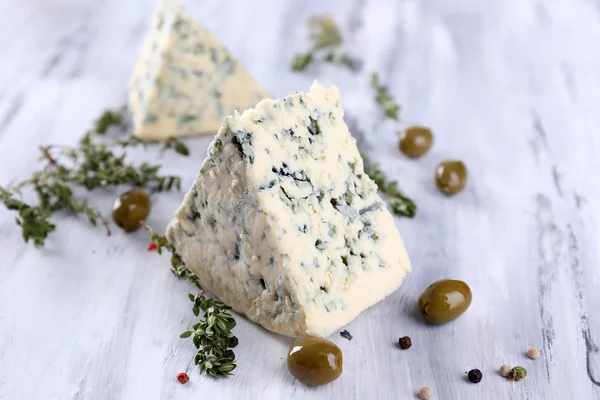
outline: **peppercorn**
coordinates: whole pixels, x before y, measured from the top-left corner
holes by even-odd
[[[340,335],[344,338],[348,340],[352,340],[353,338],[353,337],[347,330],[343,330],[345,331],[340,332]]]
[[[511,369],[512,368],[507,365],[502,365],[499,370],[499,374],[503,377],[508,377],[510,373]]]
[[[525,378],[527,374],[527,370],[523,367],[519,366],[515,366],[517,367],[512,368],[509,374],[509,379],[519,381]]]
[[[433,392],[430,388],[426,387],[422,387],[419,393],[420,400],[431,400],[433,397]]]
[[[534,360],[539,358],[541,354],[540,350],[536,347],[533,347],[528,350],[527,355],[529,358]]]
[[[406,336],[399,338],[399,345],[400,349],[404,350],[408,349],[412,346],[412,342],[410,337]]]
[[[224,357],[230,359],[232,361],[236,360],[235,359],[235,355],[233,351],[231,350],[226,350],[224,354]]]
[[[473,369],[468,372],[468,380],[472,383],[477,383],[481,382],[482,378],[482,372],[478,369]]]
[[[183,372],[182,372],[178,374],[177,375],[176,377],[179,383],[183,384],[187,383],[190,379],[187,373]]]
[[[229,347],[234,348],[239,344],[239,341],[237,337],[235,336],[234,336],[230,338],[229,343]]]

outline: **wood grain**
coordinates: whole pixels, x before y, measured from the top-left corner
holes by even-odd
[[[401,289],[345,327],[354,337],[351,341],[332,335],[344,352],[344,374],[335,384],[307,389],[288,374],[284,362],[289,339],[271,334],[239,317],[239,367],[233,378],[218,381],[199,376],[191,363],[192,345],[177,336],[195,322],[186,296],[192,287],[173,278],[166,258],[147,253],[145,233],[107,237],[81,220],[62,215],[57,218],[58,229],[42,251],[24,244],[10,212],[0,208],[0,399],[413,399],[421,386],[430,386],[438,399],[600,399],[600,184],[596,175],[600,168],[600,4],[593,0],[462,0],[330,1],[188,1],[193,14],[215,31],[261,82],[277,96],[308,88],[314,78],[340,88],[346,112],[363,146],[420,206],[416,219],[397,221],[415,268]],[[102,109],[123,105],[125,84],[154,6],[152,1],[5,0],[0,8],[0,184],[7,185],[34,171],[39,143],[75,143]],[[359,75],[326,66],[312,68],[304,74],[292,74],[288,67],[293,54],[308,45],[304,23],[309,15],[331,12],[343,27],[349,50],[365,62]],[[429,283],[446,276],[467,280],[475,294],[471,309],[456,322],[438,327],[423,325],[414,308],[419,295]],[[449,199],[436,192],[432,179],[434,165],[446,158],[463,158],[470,170],[469,187],[459,195]],[[433,150],[418,162],[406,159],[396,150],[397,130],[412,123],[428,124],[437,135]],[[191,158],[136,152],[137,159],[161,158],[168,172],[182,174],[185,187],[191,183],[211,138],[190,139]],[[371,100],[367,74],[376,69],[403,106],[401,125],[385,122]],[[156,195],[150,224],[163,229],[183,194]],[[495,372],[502,363],[525,366],[530,373],[524,382],[507,382]],[[107,212],[118,191],[97,192],[92,199]],[[476,367],[484,372],[480,385],[467,383],[464,372]],[[393,344],[404,334],[412,337],[413,348],[400,352]],[[534,362],[523,355],[531,345],[541,347],[542,358]],[[183,387],[174,376],[187,370],[193,379]]]

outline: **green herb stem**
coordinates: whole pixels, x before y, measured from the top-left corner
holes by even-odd
[[[297,72],[302,71],[303,71],[309,66],[313,59],[313,51],[310,51],[306,53],[300,53],[295,55],[294,58],[292,65],[292,70]]]
[[[397,181],[388,181],[384,173],[378,164],[370,164],[365,154],[361,153],[364,163],[364,171],[377,185],[379,189],[389,197],[389,203],[392,210],[396,215],[403,216],[410,218],[414,217],[416,213],[417,207],[413,200],[405,195],[399,188]]]
[[[360,67],[360,62],[346,54],[339,54],[335,52],[331,52],[325,57],[324,61],[328,63],[335,64],[346,67],[352,71],[357,71]]]
[[[15,222],[22,228],[22,236],[27,244],[31,239],[36,247],[42,247],[47,236],[55,230],[55,225],[50,222],[50,212],[38,206],[32,206],[21,201],[15,198],[15,193],[0,187],[0,202],[4,203],[7,209],[18,211],[18,216]]]
[[[393,98],[389,95],[387,87],[384,86],[380,83],[378,73],[373,72],[371,76],[371,86],[375,91],[375,100],[379,105],[383,111],[386,117],[394,120],[398,120],[398,115],[400,107]]]
[[[312,43],[310,48],[307,52],[299,53],[294,56],[291,68],[297,72],[304,71],[309,65],[315,61],[321,61],[346,67],[355,72],[361,64],[346,54],[339,53],[339,49],[343,43],[343,38],[340,30],[331,16],[327,15],[324,16],[314,16],[309,19],[309,29],[310,33],[309,37]]]
[[[170,149],[182,155],[188,155],[189,151],[183,143],[175,139],[147,142],[134,137],[112,141],[100,140],[112,125],[122,125],[122,115],[114,111],[105,111],[96,122],[95,129],[86,133],[76,147],[61,145],[48,145],[40,147],[42,168],[34,173],[32,177],[18,182],[9,189],[0,187],[0,201],[10,210],[18,211],[17,224],[21,226],[23,237],[27,243],[31,239],[36,247],[43,247],[47,236],[56,229],[49,219],[55,212],[66,211],[76,215],[84,215],[93,226],[100,221],[110,236],[109,223],[97,207],[89,204],[87,199],[78,200],[73,192],[73,187],[83,187],[89,191],[99,188],[123,185],[129,185],[159,191],[180,189],[181,178],[177,176],[160,174],[161,165],[155,165],[144,162],[136,166],[126,162],[125,148],[141,145],[163,144],[163,150]],[[28,204],[19,199],[21,189],[28,187],[37,195],[37,204]]]
[[[309,19],[308,24],[310,33],[310,37],[313,42],[313,49],[318,50],[328,48],[341,46],[343,43],[343,39],[340,31],[337,25],[331,16],[332,15],[325,15],[323,16],[314,16]]]

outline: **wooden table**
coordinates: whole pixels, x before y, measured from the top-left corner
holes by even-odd
[[[42,250],[24,244],[12,215],[0,206],[0,398],[4,400],[62,399],[414,399],[421,386],[431,386],[437,399],[600,399],[600,83],[600,3],[596,0],[362,0],[344,1],[207,0],[195,2],[190,11],[217,34],[275,96],[308,89],[313,79],[339,86],[347,114],[358,120],[355,132],[370,155],[419,205],[417,218],[397,220],[415,269],[397,293],[362,314],[346,328],[355,337],[351,342],[335,334],[331,337],[344,351],[344,374],[335,384],[309,389],[289,376],[284,360],[290,339],[271,334],[239,317],[236,376],[218,381],[199,375],[192,362],[193,344],[177,336],[195,322],[187,296],[193,286],[176,280],[168,269],[169,259],[146,252],[148,240],[144,231],[129,235],[117,231],[110,239],[84,221],[59,214],[55,220],[59,227]],[[148,0],[4,0],[0,6],[0,184],[8,185],[34,171],[40,143],[75,143],[103,109],[124,105],[126,82],[155,3]],[[359,75],[328,66],[315,67],[299,75],[289,71],[292,54],[308,47],[305,22],[310,15],[331,12],[343,28],[348,50],[365,61]],[[430,282],[449,276],[468,281],[474,293],[473,305],[463,317],[445,326],[426,326],[415,311],[418,296]],[[449,157],[466,161],[470,174],[467,190],[449,199],[436,192],[432,178],[434,165]],[[198,170],[210,138],[187,140],[193,152],[189,159],[147,151],[134,152],[137,160],[161,158],[166,172],[181,174],[186,188]],[[432,151],[416,162],[405,158],[396,149],[398,129],[417,123],[433,127],[436,140]],[[369,89],[369,73],[376,70],[403,107],[401,124],[384,122]],[[182,197],[180,192],[155,196],[149,223],[162,231]],[[527,380],[509,383],[495,372],[503,364],[526,366]],[[92,200],[108,213],[118,191],[94,192]],[[469,384],[464,372],[479,367],[485,376],[479,385]],[[413,347],[406,352],[395,348],[395,341],[406,334],[412,337]],[[523,355],[531,345],[540,347],[543,356],[534,362]],[[181,370],[190,372],[191,382],[183,387],[174,378]]]

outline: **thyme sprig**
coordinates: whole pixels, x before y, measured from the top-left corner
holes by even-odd
[[[52,215],[59,211],[66,211],[75,215],[84,215],[93,226],[100,221],[110,236],[109,222],[97,207],[89,204],[87,199],[79,200],[74,193],[74,187],[82,187],[89,191],[100,188],[122,185],[131,185],[157,191],[166,191],[180,188],[180,176],[159,174],[161,165],[144,162],[139,165],[127,163],[125,149],[132,146],[162,144],[163,149],[171,149],[182,155],[188,155],[189,151],[185,145],[175,139],[170,139],[165,142],[155,141],[147,142],[134,137],[109,141],[105,134],[111,127],[123,124],[123,117],[119,112],[105,111],[96,122],[94,129],[84,135],[77,146],[47,145],[40,147],[42,167],[29,178],[21,181],[9,188],[0,187],[0,201],[10,210],[17,211],[16,223],[21,227],[25,243],[31,240],[36,247],[42,247],[49,234],[55,230],[55,225],[50,222]],[[37,195],[37,203],[27,203],[21,199],[21,191],[27,187]]]
[[[199,365],[200,371],[214,377],[232,375],[232,371],[236,368],[235,355],[229,348],[237,347],[238,340],[231,331],[236,325],[236,321],[229,312],[231,308],[220,301],[207,297],[201,287],[197,277],[183,262],[173,246],[166,237],[158,235],[150,229],[150,237],[160,255],[165,250],[171,253],[171,269],[178,278],[192,282],[200,291],[195,295],[191,294],[187,295],[193,304],[192,311],[197,318],[202,310],[203,316],[198,323],[194,324],[191,329],[182,333],[179,337],[184,338],[192,337],[193,344],[198,350],[194,358],[195,365]]]
[[[50,212],[40,207],[33,207],[15,198],[14,193],[0,187],[0,202],[3,202],[8,209],[17,211],[19,216],[15,218],[17,223],[22,229],[22,236],[26,243],[31,239],[36,247],[41,247],[49,234],[55,230],[55,225],[50,222]]]
[[[156,250],[160,256],[165,250],[171,254],[171,271],[176,275],[178,279],[185,280],[192,282],[197,288],[202,289],[199,283],[198,277],[187,267],[181,258],[177,253],[175,248],[168,240],[165,236],[161,236],[155,233],[149,226],[144,227],[149,231],[150,239],[156,246]]]
[[[343,39],[340,30],[331,15],[325,15],[323,16],[313,16],[308,20],[309,34],[310,39],[314,42],[313,47],[316,50],[341,46],[343,43]]]
[[[309,37],[312,43],[311,47],[308,51],[301,53],[295,54],[292,64],[292,71],[303,71],[314,61],[319,60],[323,62],[339,65],[346,67],[353,71],[358,70],[360,66],[359,62],[348,55],[340,52],[340,48],[343,43],[343,38],[340,30],[334,20],[330,15],[323,16],[314,16],[310,18],[308,22],[309,30]]]
[[[365,154],[361,153],[364,163],[364,171],[377,185],[379,189],[389,197],[389,202],[391,210],[397,215],[412,218],[415,216],[417,207],[413,200],[405,195],[399,188],[397,181],[388,181],[384,173],[381,169],[378,164],[370,164]]]
[[[95,127],[95,131],[99,134],[103,134],[107,132],[111,126],[121,125],[123,122],[123,117],[121,113],[117,111],[107,110],[96,120]]]
[[[193,314],[198,317],[201,309],[204,313],[201,321],[193,325],[191,330],[182,333],[179,337],[184,338],[192,337],[193,344],[198,350],[194,359],[195,364],[199,365],[200,373],[206,373],[214,377],[230,375],[236,367],[234,352],[228,349],[237,343],[237,339],[231,331],[236,325],[235,320],[229,312],[230,308],[220,301],[208,297],[201,291],[195,295],[191,294],[187,295],[193,304]]]
[[[334,52],[330,52],[324,59],[325,62],[347,67],[351,70],[356,71],[359,67],[359,62],[355,59],[346,54],[339,54]]]
[[[374,71],[371,75],[371,86],[375,91],[375,100],[379,105],[382,109],[386,117],[394,120],[398,120],[398,114],[400,107],[393,98],[389,95],[387,87],[382,85],[380,82],[378,73]]]

